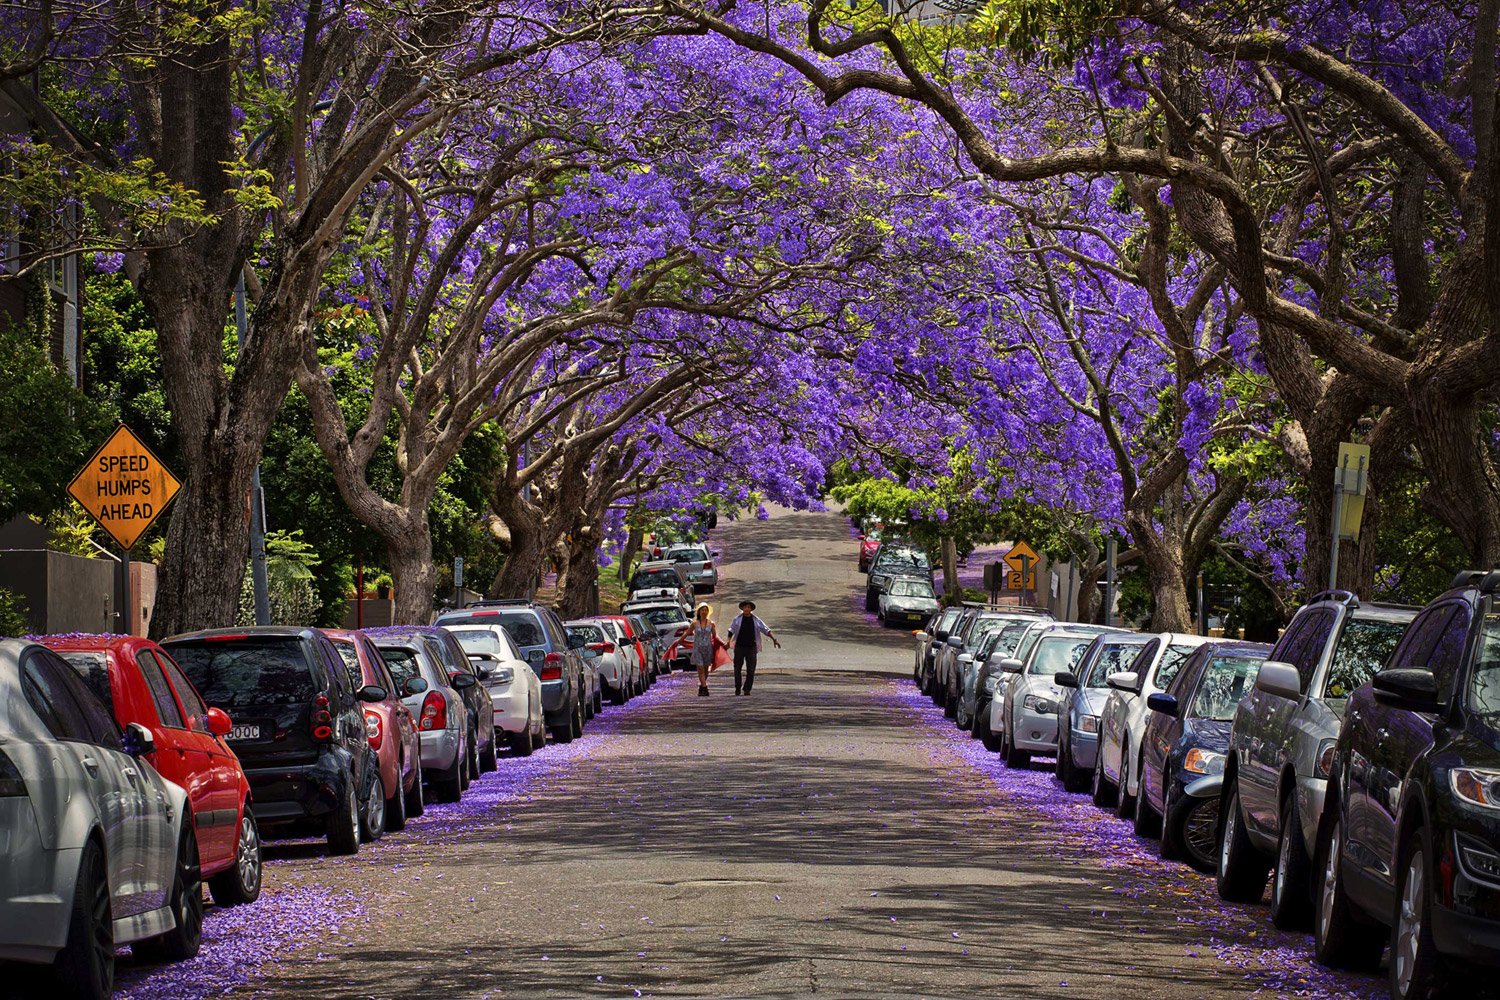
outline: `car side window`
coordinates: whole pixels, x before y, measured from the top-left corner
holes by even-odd
[[[341,657],[331,642],[324,640],[315,640],[315,646],[322,654],[325,670],[333,682],[342,710],[353,706],[354,700],[349,671]]]
[[[85,740],[84,729],[76,712],[64,712],[60,706],[65,706],[63,692],[54,692],[55,682],[39,668],[40,657],[35,653],[28,655],[21,671],[21,688],[23,696],[30,707],[54,738],[66,740]]]
[[[1312,617],[1312,614],[1303,614],[1295,617],[1286,630],[1276,643],[1268,659],[1279,662],[1295,664],[1295,659],[1305,645],[1307,638],[1307,628]]]
[[[184,721],[176,700],[159,664],[150,650],[143,650],[137,654],[136,661],[152,697],[160,724],[168,728],[185,729]]]
[[[1396,669],[1409,667],[1427,669],[1432,651],[1453,611],[1451,605],[1441,605],[1424,611],[1413,620],[1387,664],[1389,668]]]
[[[1334,612],[1322,610],[1314,614],[1305,630],[1306,641],[1297,652],[1297,659],[1291,662],[1298,669],[1302,690],[1306,691],[1331,635],[1335,621]]]
[[[164,653],[158,651],[156,658],[175,691],[187,716],[186,721],[188,728],[196,732],[207,733],[206,714],[207,708],[195,688],[172,658]]]
[[[1451,615],[1437,636],[1427,663],[1437,680],[1438,700],[1446,702],[1453,689],[1454,680],[1461,672],[1471,618],[1469,604],[1456,601],[1452,606]]]
[[[1145,644],[1127,669],[1140,675],[1147,669],[1155,657],[1157,651],[1161,644],[1161,639],[1154,639]]]
[[[36,671],[46,682],[50,701],[68,731],[78,734],[75,738],[103,747],[120,749],[121,729],[96,696],[92,694],[77,675],[65,662],[49,653],[36,653],[32,658]]]

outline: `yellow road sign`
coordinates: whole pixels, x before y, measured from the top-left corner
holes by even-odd
[[[1023,577],[1021,571],[1010,571],[1007,575],[1007,589],[1014,590],[1034,590],[1036,575],[1034,567]]]
[[[1039,561],[1038,554],[1025,541],[1017,541],[1004,558],[1005,562],[1014,570],[1018,572],[1028,572],[1036,567]]]
[[[180,490],[181,484],[144,443],[122,423],[93,455],[68,487],[68,491],[122,548],[129,550],[146,531]]]

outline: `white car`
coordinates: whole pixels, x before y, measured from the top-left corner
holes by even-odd
[[[1032,754],[1055,755],[1058,742],[1058,714],[1063,692],[1054,679],[1058,672],[1073,669],[1098,633],[1120,631],[1110,627],[1068,623],[1047,623],[1028,631],[1020,641],[1027,648],[1023,658],[1010,657],[1000,660],[1000,679],[996,682],[990,704],[989,732],[997,739],[1008,766],[1025,768],[1030,765]],[[1035,642],[1027,642],[1034,634]]]
[[[564,623],[570,635],[576,634],[586,639],[588,649],[596,651],[599,655],[593,662],[606,698],[617,706],[623,704],[637,693],[638,671],[637,657],[634,644],[618,638],[614,626],[619,624],[597,619],[584,619]]]
[[[491,697],[495,730],[504,732],[513,755],[523,757],[544,746],[546,733],[539,676],[519,650],[511,636],[503,626],[477,622],[445,625],[481,671],[481,680]]]
[[[718,576],[714,561],[719,555],[718,551],[711,552],[702,545],[694,544],[676,544],[667,547],[663,554],[663,558],[675,562],[684,570],[694,593],[714,593],[717,587]]]
[[[626,697],[632,697],[643,692],[650,684],[649,665],[646,659],[646,643],[650,641],[647,637],[629,638],[626,633],[626,627],[622,620],[606,617],[591,620],[600,624],[615,645],[627,672],[630,694]]]
[[[1112,690],[1099,719],[1099,747],[1096,760],[1093,791],[1096,804],[1106,805],[1115,800],[1119,816],[1132,817],[1139,788],[1141,744],[1150,715],[1146,703],[1150,695],[1164,691],[1188,655],[1197,647],[1217,640],[1192,634],[1159,633],[1144,645],[1128,670],[1109,675],[1106,685]]]
[[[111,714],[60,656],[33,642],[0,639],[0,889],[0,960],[48,965],[59,996],[104,1000],[113,990],[116,947],[129,944],[138,957],[151,961],[179,961],[195,956],[201,941],[203,906],[197,843],[186,791],[163,778],[141,758],[155,750],[149,729],[133,723],[123,734]]]

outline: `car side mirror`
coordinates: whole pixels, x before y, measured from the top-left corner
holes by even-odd
[[[962,639],[958,636],[950,635],[944,640],[948,645],[955,648],[962,648]]]
[[[1013,657],[1004,657],[1000,662],[1000,668],[1004,673],[1018,674],[1022,672],[1024,665],[1020,659]]]
[[[1268,660],[1262,664],[1255,680],[1255,688],[1260,692],[1292,700],[1299,700],[1302,694],[1300,676],[1296,668],[1289,663]]]
[[[466,673],[457,673],[450,675],[451,686],[455,689],[461,691],[465,690],[476,685],[477,681],[474,676]]]
[[[1438,690],[1435,675],[1430,671],[1420,668],[1392,668],[1379,673],[1371,680],[1376,702],[1386,706],[1413,712],[1430,713],[1440,712],[1443,707],[1438,700]]]
[[[974,658],[973,654],[964,651],[957,656],[957,662],[964,663],[973,662]]]
[[[932,634],[933,640],[939,642],[946,642],[949,634],[947,631],[941,630],[935,630]]]
[[[915,630],[913,634],[917,637],[919,641],[928,641],[931,637],[928,633],[922,630]]]
[[[1137,674],[1129,671],[1122,671],[1110,674],[1106,681],[1107,686],[1112,689],[1128,693],[1137,693]]]
[[[1151,710],[1175,718],[1180,716],[1180,706],[1175,696],[1159,691],[1148,696],[1147,701],[1147,707]]]
[[[121,737],[121,747],[122,751],[134,757],[140,757],[152,754],[156,749],[153,735],[145,726],[139,723],[129,723]]]
[[[384,687],[380,685],[369,685],[360,689],[357,693],[357,697],[361,702],[373,703],[382,701],[387,698],[388,693]]]
[[[208,732],[215,737],[225,737],[232,731],[232,719],[220,708],[209,708],[205,714],[204,719]]]
[[[1080,681],[1075,674],[1070,671],[1060,671],[1054,674],[1054,682],[1057,686],[1067,688],[1077,689],[1081,687]]]
[[[404,689],[404,694],[408,696],[416,695],[425,692],[428,688],[428,683],[424,678],[418,677],[412,677],[405,682]]]

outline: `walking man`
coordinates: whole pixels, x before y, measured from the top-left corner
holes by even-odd
[[[736,695],[748,695],[752,688],[763,635],[770,637],[774,645],[779,649],[781,645],[768,626],[754,615],[755,605],[754,601],[745,600],[740,603],[741,614],[734,619],[729,628],[729,639],[733,649],[733,660]]]

